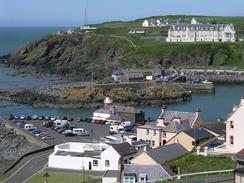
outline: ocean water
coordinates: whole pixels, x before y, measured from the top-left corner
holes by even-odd
[[[59,30],[65,30],[69,28],[61,27],[0,27],[0,56],[6,54],[15,52],[20,48],[25,45],[34,40],[40,39],[42,37],[47,34],[53,33],[58,31]]]

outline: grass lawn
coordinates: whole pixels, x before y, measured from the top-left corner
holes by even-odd
[[[208,171],[217,170],[234,169],[235,167],[235,163],[231,158],[222,156],[209,157],[201,156],[197,156],[193,154],[189,154],[191,155],[187,155],[178,159],[173,160],[166,162],[166,166],[176,173],[177,173],[178,168],[180,169],[180,173],[182,174],[187,173],[201,172]]]
[[[93,178],[89,176],[83,176],[83,174],[81,173],[48,173],[48,175],[47,179],[48,183],[94,183],[98,182],[98,179]],[[43,183],[45,178],[43,173],[38,173],[29,179],[26,183]]]

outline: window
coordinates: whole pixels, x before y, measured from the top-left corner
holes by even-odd
[[[126,158],[124,161],[124,164],[127,164],[128,162]]]
[[[148,128],[146,134],[149,135],[149,130]]]
[[[147,175],[145,174],[139,174],[139,177],[138,182],[141,183],[146,183],[147,181]]]
[[[153,139],[152,141],[152,145],[154,148],[155,144],[155,141]]]
[[[157,132],[156,134],[156,130],[153,130],[153,135],[156,136]]]
[[[105,166],[108,167],[110,166],[110,164],[109,160],[105,160]]]
[[[230,136],[230,145],[234,145],[234,136]]]
[[[149,145],[151,145],[151,140],[149,140]]]
[[[98,160],[93,160],[93,166],[98,166]]]
[[[163,138],[166,138],[166,132],[163,132]]]
[[[230,121],[230,129],[234,129],[234,121]]]
[[[124,183],[135,183],[136,181],[134,176],[124,176]]]

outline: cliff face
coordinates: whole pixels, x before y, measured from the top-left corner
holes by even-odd
[[[91,33],[92,34],[61,35],[63,36],[55,35],[49,35],[38,41],[34,41],[18,51],[16,55],[12,55],[8,57],[2,57],[5,63],[12,65],[23,66],[29,66],[34,74],[42,73],[43,74],[47,74],[67,76],[71,76],[81,80],[91,79],[91,73],[95,71],[95,78],[102,78],[106,76],[111,73],[111,71],[118,67],[117,58],[125,54],[131,50],[128,42],[127,41],[109,37],[96,35]]]
[[[122,37],[109,35],[105,35],[93,33],[81,33],[83,34],[61,35],[49,35],[38,41],[34,41],[18,51],[15,55],[7,55],[0,58],[0,63],[4,63],[9,65],[22,66],[22,68],[28,68],[29,72],[36,75],[41,74],[47,75],[47,74],[63,76],[70,76],[74,79],[83,80],[91,80],[92,74],[94,72],[94,79],[102,79],[111,76],[113,70],[120,68],[132,68],[139,69],[154,68],[158,66],[163,67],[172,67],[172,66],[188,68],[194,67],[223,66],[237,67],[241,68],[244,67],[244,58],[243,53],[244,47],[243,43],[230,44],[226,43],[165,43],[163,42],[150,44],[140,45],[138,39],[136,43],[137,47],[133,47],[130,41]]]

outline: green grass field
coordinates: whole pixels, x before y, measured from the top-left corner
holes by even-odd
[[[48,183],[94,183],[99,182],[98,179],[93,178],[88,176],[85,176],[81,173],[48,173],[48,177],[46,178]],[[45,179],[44,175],[43,173],[40,173],[36,174],[24,183],[43,183]]]
[[[200,172],[217,170],[234,169],[235,167],[235,163],[231,158],[222,156],[207,157],[203,156],[197,156],[193,154],[190,154],[177,159],[166,162],[166,166],[172,170],[173,172],[177,173],[179,167],[181,174],[188,173]]]

